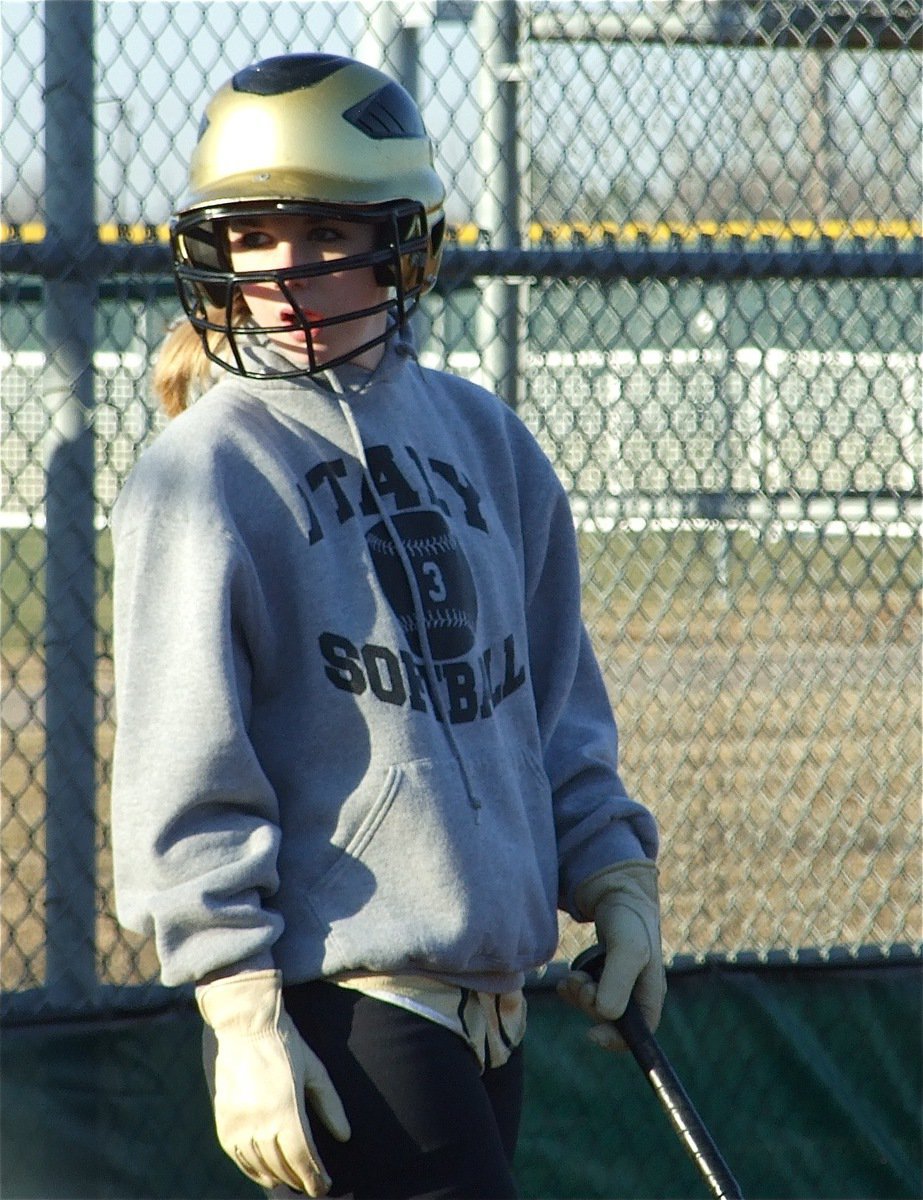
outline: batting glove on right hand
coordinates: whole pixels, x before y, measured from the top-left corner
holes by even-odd
[[[309,1095],[312,1107],[334,1137],[345,1142],[352,1134],[342,1104],[323,1064],[304,1042],[283,1006],[280,971],[266,970],[243,973],[196,987],[196,1000],[206,1025],[202,1052],[213,1101],[217,1133],[221,1146],[247,1176],[268,1190],[282,1183],[313,1198],[327,1195],[331,1180],[319,1158],[307,1115],[305,1096]]]
[[[608,1050],[624,1050],[627,1046],[612,1022],[622,1016],[633,993],[651,1031],[659,1025],[666,989],[660,931],[660,916],[656,865],[644,859],[626,861],[607,868],[586,880],[575,892],[578,909],[595,921],[598,940],[605,949],[605,962],[598,984],[585,972],[572,972],[559,986],[559,994],[600,1023],[590,1030],[590,1038]]]

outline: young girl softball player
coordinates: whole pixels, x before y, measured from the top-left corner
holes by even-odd
[[[195,982],[219,1140],[244,1173],[265,1187],[360,1197],[509,1197],[522,1091],[523,977],[555,953],[558,907],[595,926],[608,954],[599,987],[578,976],[571,997],[599,1019],[620,1016],[632,990],[656,1026],[664,995],[656,878],[657,833],[650,812],[627,796],[617,770],[617,731],[581,616],[576,540],[565,494],[537,443],[507,406],[472,383],[419,365],[409,336],[408,316],[436,279],[444,235],[443,193],[417,106],[388,76],[345,57],[309,53],[265,60],[238,72],[209,102],[172,232],[175,271],[187,321],[167,338],[155,379],[172,421],[132,471],[115,509],[117,705],[113,814],[119,915],[128,928],[154,936],[166,985]]]

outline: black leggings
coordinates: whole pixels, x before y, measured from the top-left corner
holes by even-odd
[[[320,1156],[333,1181],[330,1195],[383,1200],[418,1197],[501,1200],[518,1196],[511,1169],[522,1104],[522,1048],[518,1048],[504,1066],[480,1072],[475,1055],[460,1036],[424,1017],[350,989],[321,981],[284,988],[285,1006],[302,1036],[326,1067],[344,1105],[353,1133],[347,1143],[337,1142],[315,1116],[310,1119]]]

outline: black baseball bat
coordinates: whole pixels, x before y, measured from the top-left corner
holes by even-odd
[[[623,1016],[614,1023],[641,1069],[684,1146],[717,1200],[743,1200],[740,1188],[667,1057],[649,1028],[635,1000],[631,998]],[[586,972],[598,982],[601,975],[606,952],[601,946],[595,945],[580,953],[572,964],[572,969]]]

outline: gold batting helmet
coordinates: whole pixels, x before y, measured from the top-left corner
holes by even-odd
[[[243,210],[261,214],[290,213],[372,223],[376,230],[374,250],[350,267],[373,267],[377,283],[393,288],[392,320],[383,339],[403,325],[421,297],[433,287],[439,270],[445,225],[444,188],[434,168],[432,146],[415,101],[396,81],[379,71],[348,57],[306,52],[265,59],[239,71],[208,101],[190,163],[188,187],[171,223],[173,265],[181,300],[210,357],[238,375],[267,374],[246,364],[235,340],[240,326],[238,288],[244,274],[232,271],[226,236],[227,222]],[[309,341],[309,368],[271,372],[286,375],[309,374],[336,363],[316,363]],[[227,347],[219,356],[214,349],[219,340]]]

